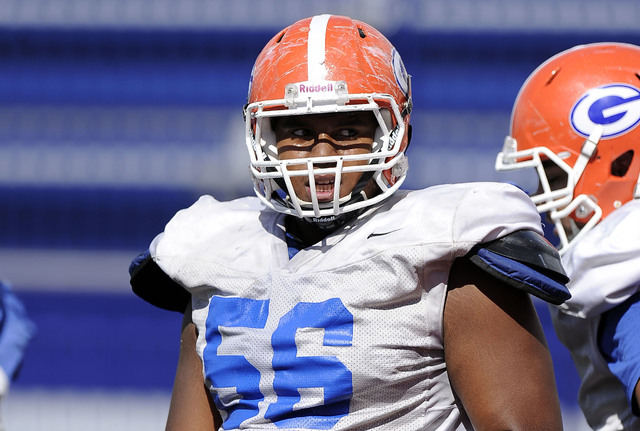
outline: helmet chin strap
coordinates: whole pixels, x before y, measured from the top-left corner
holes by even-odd
[[[598,144],[602,136],[604,129],[602,125],[595,125],[589,136],[585,141],[581,148],[580,154],[573,168],[575,174],[574,178],[577,183],[592,156],[595,152]]]

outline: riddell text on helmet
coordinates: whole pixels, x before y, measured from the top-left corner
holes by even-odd
[[[332,82],[325,84],[318,84],[314,85],[304,84],[299,84],[298,88],[300,93],[317,93],[330,92],[334,90]]]

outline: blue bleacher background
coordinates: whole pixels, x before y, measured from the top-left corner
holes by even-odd
[[[129,293],[125,266],[102,269],[100,257],[106,252],[132,258],[144,248],[177,210],[191,204],[201,193],[210,193],[223,200],[251,193],[244,156],[241,106],[246,102],[247,82],[254,58],[274,33],[289,22],[318,11],[318,1],[307,8],[286,1],[290,13],[261,19],[258,26],[238,12],[231,21],[210,23],[184,19],[177,25],[133,19],[122,25],[93,18],[84,21],[27,14],[19,2],[12,1],[13,12],[0,11],[0,252],[0,276],[9,278],[40,330],[30,348],[15,389],[170,391],[177,358],[180,316],[153,308]],[[377,6],[404,5],[404,14],[392,26],[369,10],[368,14],[398,48],[413,79],[415,113],[413,142],[409,152],[412,169],[407,187],[414,188],[440,183],[474,180],[504,180],[493,172],[493,160],[507,131],[510,108],[522,82],[539,63],[555,53],[581,43],[614,40],[640,44],[640,33],[631,25],[610,25],[592,17],[591,28],[568,18],[556,25],[545,22],[508,25],[500,11],[509,2],[491,1],[497,12],[465,21],[450,9],[451,24],[409,20],[423,3],[377,1]],[[545,307],[536,302],[554,357],[558,386],[563,406],[574,409],[578,380],[568,354],[554,336]],[[325,3],[358,18],[362,5],[356,1]],[[76,256],[47,274],[41,262],[63,256]],[[97,274],[90,286],[78,285],[76,274],[86,269]],[[606,2],[614,10],[622,5],[639,16],[638,7],[626,1]],[[595,1],[581,3],[545,0],[548,5],[602,5]],[[58,0],[60,7],[81,7],[79,2]],[[103,277],[101,270],[118,272],[115,278]],[[460,2],[482,10],[479,2]],[[624,24],[628,21],[618,13],[612,15]],[[511,3],[526,8],[524,0]],[[429,4],[450,7],[443,1]],[[96,8],[107,3],[95,0]]]
[[[14,30],[0,29],[0,107],[24,106],[67,107],[80,110],[101,106],[113,109],[164,108],[189,110],[195,107],[219,108],[240,119],[253,60],[274,31],[174,31]],[[446,32],[403,30],[388,36],[402,54],[407,68],[413,76],[414,112],[414,137],[409,155],[416,151],[427,154],[449,148],[460,127],[470,139],[464,149],[479,151],[492,157],[501,147],[501,141],[508,128],[508,115],[520,85],[537,64],[557,52],[584,42],[615,40],[640,43],[640,35],[608,32],[544,34],[534,33]],[[7,181],[0,183],[0,199],[2,203],[0,247],[93,248],[143,248],[176,210],[189,204],[202,192],[212,193],[223,200],[251,192],[248,176],[243,184],[229,184],[221,178],[205,187],[146,187],[142,184],[104,184],[100,185],[41,183],[17,184]],[[55,149],[55,145],[81,147],[117,145],[124,141],[135,147],[137,136],[127,136],[119,131],[120,124],[114,122],[112,131],[58,130],[57,135],[42,133],[36,121],[32,129],[24,130],[7,121],[0,130],[0,140],[15,146],[42,145]],[[207,141],[213,154],[217,146],[228,145],[215,135],[205,136],[197,127],[180,134],[169,129],[154,137],[149,154],[163,151],[163,146],[178,139]],[[504,119],[500,129],[485,131],[478,136],[465,123],[456,121],[456,111],[477,113],[496,112]],[[450,123],[434,142],[420,119],[441,112],[450,112]],[[420,158],[408,183],[413,188],[457,180],[455,166],[451,166],[446,177],[433,180],[420,177]],[[166,176],[170,183],[172,166],[166,166]],[[242,148],[244,143],[239,141],[231,144]],[[463,153],[456,155],[464,162]]]

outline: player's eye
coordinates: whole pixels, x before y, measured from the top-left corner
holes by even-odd
[[[298,128],[300,129],[294,129],[290,131],[290,134],[295,137],[300,138],[307,138],[311,136],[311,131],[308,129],[302,128]]]
[[[338,134],[341,138],[351,138],[356,136],[359,134],[358,130],[351,128],[344,128],[346,129],[341,129]]]

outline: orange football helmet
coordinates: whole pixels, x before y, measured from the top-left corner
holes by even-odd
[[[408,164],[404,153],[409,143],[409,120],[412,107],[410,78],[397,51],[379,31],[367,24],[347,17],[331,15],[321,15],[301,20],[282,30],[269,41],[257,58],[252,72],[247,104],[244,109],[246,129],[246,143],[250,156],[250,169],[256,194],[268,206],[278,211],[310,219],[316,223],[332,220],[342,214],[380,202],[398,189],[406,177]],[[271,119],[275,117],[348,112],[369,111],[373,113],[379,124],[371,153],[358,155],[279,160]],[[341,175],[348,172],[363,172],[361,181],[348,196],[339,198],[337,191],[332,202],[319,203],[315,191],[315,175],[335,174],[335,190],[339,191]],[[291,176],[308,176],[311,190],[311,202],[306,202],[297,197],[292,188]],[[375,181],[381,192],[375,196],[366,196],[360,191],[371,181]],[[352,163],[345,167],[344,161],[367,161],[356,166]],[[289,169],[294,165],[306,165],[306,170]]]
[[[595,43],[575,47],[562,52],[544,62],[525,81],[516,99],[511,116],[510,135],[506,137],[503,149],[498,155],[495,168],[499,171],[535,167],[541,185],[532,199],[541,213],[548,212],[560,240],[560,254],[564,252],[602,219],[625,203],[640,196],[639,178],[640,172],[640,67],[640,46],[620,43]]]

